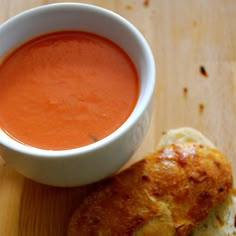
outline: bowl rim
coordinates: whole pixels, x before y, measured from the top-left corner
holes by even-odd
[[[136,38],[142,46],[146,55],[148,68],[149,77],[151,78],[147,85],[145,96],[142,96],[142,101],[138,106],[138,101],[140,98],[140,94],[139,94],[137,102],[133,110],[129,116],[123,124],[110,134],[97,142],[76,148],[61,150],[52,150],[42,149],[24,144],[16,140],[9,135],[0,128],[0,144],[4,146],[9,149],[13,150],[20,153],[40,158],[44,158],[53,157],[61,158],[70,156],[81,155],[92,152],[105,147],[122,137],[127,130],[131,129],[133,125],[137,122],[144,112],[152,98],[154,92],[156,80],[155,75],[155,63],[153,55],[151,50],[145,38],[136,27],[123,17],[116,13],[112,11],[102,7],[90,4],[82,3],[76,3],[68,2],[66,3],[54,3],[40,6],[29,9],[18,14],[10,18],[0,25],[0,29],[18,20],[18,19],[27,15],[31,15],[35,13],[39,14],[48,11],[56,11],[63,8],[71,9],[75,10],[76,7],[82,8],[86,10],[99,11],[100,13],[116,19],[116,21],[128,28],[134,34]],[[10,141],[6,140],[5,138],[6,136]]]

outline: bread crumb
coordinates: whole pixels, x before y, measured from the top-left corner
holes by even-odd
[[[125,9],[130,10],[134,9],[133,8],[131,5],[127,5],[126,4]]]
[[[185,88],[184,86],[183,91],[184,96],[187,96],[188,92],[188,88],[186,86]]]
[[[149,0],[144,0],[143,5],[146,7],[148,7],[149,3]]]
[[[200,66],[200,69],[199,70],[201,75],[205,77],[208,77],[208,74],[204,66]]]
[[[204,103],[202,102],[200,102],[199,105],[199,112],[202,113],[204,111],[205,107]]]

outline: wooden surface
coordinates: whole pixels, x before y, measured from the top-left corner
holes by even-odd
[[[183,126],[191,126],[200,130],[214,142],[228,157],[232,162],[234,169],[236,168],[236,42],[236,0],[151,0],[147,1],[139,0],[92,0],[90,1],[80,1],[101,6],[113,10],[128,19],[144,34],[152,49],[156,60],[157,76],[153,118],[149,131],[142,145],[133,157],[131,162],[140,158],[154,149],[163,131],[172,128]],[[88,194],[92,187],[72,188],[68,189],[45,186],[38,184],[26,179],[10,168],[0,158],[0,236],[65,236],[68,220],[73,211],[80,203],[83,198]],[[0,23],[22,11],[39,5],[52,3],[57,1],[29,0],[0,0]],[[199,70],[200,66],[204,67],[208,76],[203,76]]]

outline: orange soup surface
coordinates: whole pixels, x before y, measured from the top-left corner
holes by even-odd
[[[139,85],[137,72],[130,58],[121,48],[109,40],[94,34],[78,31],[64,31],[47,34],[33,39],[15,50],[3,60],[0,66],[0,127],[14,138],[27,145],[49,150],[61,150],[79,147],[95,142],[109,135],[124,123],[131,113],[137,101],[139,90]]]

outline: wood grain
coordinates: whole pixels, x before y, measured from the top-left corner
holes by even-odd
[[[90,0],[84,2],[101,6],[114,11],[128,19],[143,33],[151,47],[156,60],[157,76],[157,84],[155,92],[154,111],[149,131],[144,141],[129,163],[130,164],[139,159],[145,154],[154,150],[162,132],[168,129],[183,126],[191,126],[200,130],[214,142],[228,157],[232,163],[233,169],[236,169],[236,141],[235,137],[236,129],[236,0],[151,0],[147,1],[137,0]],[[73,211],[94,186],[75,188],[58,188],[40,185],[24,178],[9,167],[0,158],[0,235],[13,236],[61,236],[65,235],[68,220]],[[62,1],[25,0],[0,0],[0,23],[20,12],[36,6]],[[203,76],[199,70],[203,65],[209,77]],[[200,104],[204,104],[204,109],[200,109]],[[234,170],[234,179],[236,174]]]

